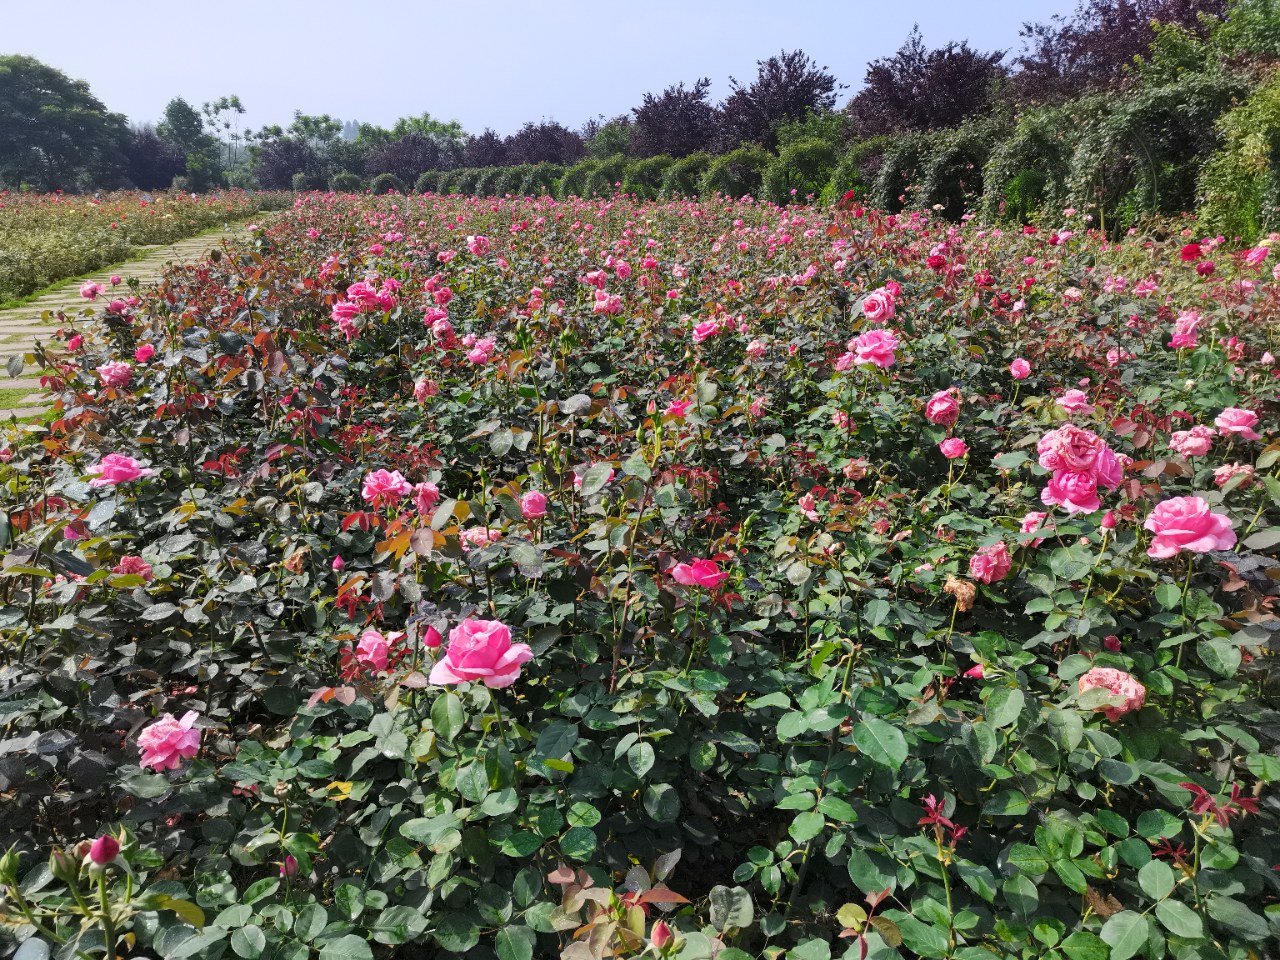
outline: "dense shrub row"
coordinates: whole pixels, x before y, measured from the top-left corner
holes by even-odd
[[[1280,940],[1280,728],[1275,671],[1280,503],[1276,343],[1280,269],[1269,245],[1240,251],[1204,237],[1106,239],[1078,214],[1047,230],[992,230],[910,214],[749,202],[314,195],[216,260],[176,270],[134,307],[108,310],[49,358],[56,400],[50,423],[10,429],[0,443],[0,712],[6,726],[0,745],[0,935],[60,942],[60,954],[361,960],[395,956],[849,960],[888,958],[1146,960],[1272,956]]]

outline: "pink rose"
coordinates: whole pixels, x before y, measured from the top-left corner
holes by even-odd
[[[1141,709],[1145,702],[1146,691],[1144,686],[1131,675],[1123,670],[1104,667],[1094,667],[1078,679],[1078,690],[1080,694],[1092,689],[1105,689],[1121,701],[1118,705],[1110,705],[1097,708],[1099,712],[1103,712],[1110,720],[1114,721],[1124,714]]]
[[[363,632],[355,650],[355,660],[373,672],[380,673],[387,669],[390,649],[388,641],[380,632],[371,628]]]
[[[1094,408],[1089,402],[1087,396],[1082,390],[1072,389],[1065,392],[1057,401],[1061,408],[1070,413],[1082,413],[1086,414],[1092,412]]]
[[[985,673],[983,665],[977,664],[964,672],[963,675],[966,678],[982,680],[985,676]]]
[[[1232,528],[1234,523],[1229,517],[1211,512],[1207,502],[1198,496],[1185,496],[1168,499],[1157,505],[1144,523],[1144,529],[1155,534],[1147,555],[1157,559],[1170,558],[1182,550],[1198,553],[1230,549],[1238,540]]]
[[[692,337],[695,344],[699,344],[720,332],[720,326],[718,322],[714,320],[708,320],[696,324],[694,328]]]
[[[1010,373],[1015,380],[1023,380],[1030,376],[1031,370],[1029,362],[1022,358],[1017,358],[1010,363],[1009,368]]]
[[[875,329],[862,334],[850,342],[849,349],[854,355],[854,363],[859,364],[873,364],[883,369],[890,367],[896,362],[895,350],[899,347],[899,342],[893,332],[886,329]]]
[[[1060,506],[1069,514],[1092,513],[1102,508],[1098,495],[1098,482],[1092,474],[1063,470],[1055,473],[1041,493],[1041,501],[1048,506]]]
[[[1027,533],[1044,531],[1051,532],[1056,529],[1048,513],[1039,511],[1029,511],[1022,520],[1020,526],[1020,532]],[[1029,542],[1030,547],[1037,547],[1044,542],[1045,537],[1038,537]]]
[[[1201,425],[1197,425],[1188,430],[1175,432],[1170,436],[1169,447],[1184,457],[1196,457],[1206,455],[1210,450],[1215,437],[1214,431],[1208,427]]]
[[[381,469],[367,474],[363,481],[362,496],[366,502],[376,507],[384,505],[395,506],[402,497],[412,492],[413,488],[400,472]]]
[[[346,566],[345,560],[339,555],[336,555],[331,562],[331,569],[336,573],[340,573]]]
[[[864,299],[861,306],[864,315],[868,321],[874,324],[885,323],[895,315],[895,308],[894,297],[883,287],[868,294]]]
[[[1107,449],[1105,442],[1091,431],[1070,424],[1066,424],[1043,435],[1037,443],[1038,460],[1041,466],[1051,471],[1064,470],[1092,473],[1103,451]]]
[[[136,349],[134,353],[134,358],[137,363],[146,363],[155,355],[155,347],[150,344],[143,344]]]
[[[714,590],[729,577],[728,573],[721,570],[715,562],[709,559],[694,559],[690,564],[679,563],[672,567],[670,573],[677,582],[687,586],[698,586],[710,590]]]
[[[1223,436],[1238,434],[1246,439],[1253,440],[1261,439],[1260,435],[1252,429],[1259,419],[1256,413],[1242,408],[1228,407],[1221,412],[1215,419],[1215,424]]]
[[[153,569],[142,557],[134,555],[124,555],[112,569],[113,573],[119,575],[138,575],[146,582],[150,582],[154,577]]]
[[[70,338],[67,342],[67,347],[70,352],[78,351],[83,344],[83,335],[77,334]]]
[[[952,390],[943,390],[935,393],[926,404],[925,411],[926,419],[935,424],[949,426],[955,423],[959,414],[959,403]]]
[[[111,387],[118,387],[126,385],[131,381],[133,367],[129,363],[122,361],[111,361],[96,368],[104,386]]]
[[[109,279],[111,286],[115,286],[119,285],[122,281],[121,276],[117,275],[111,275]]]
[[[107,833],[94,839],[89,849],[88,858],[93,864],[103,866],[113,862],[120,853],[120,844],[117,839]]]
[[[544,518],[547,512],[548,500],[542,492],[534,490],[523,494],[520,501],[521,513],[526,521]]]
[[[995,544],[981,548],[969,559],[969,574],[988,585],[1003,579],[1008,573],[1011,567],[1011,560],[1006,545],[1001,541]]]
[[[80,296],[85,299],[90,300],[95,300],[99,294],[105,292],[106,287],[98,282],[86,281],[80,288]]]
[[[488,238],[484,236],[467,236],[467,248],[473,255],[480,256],[484,256],[489,252],[490,246],[490,242]]]
[[[413,487],[413,495],[416,508],[421,515],[426,516],[433,511],[440,497],[440,492],[436,484],[429,482],[420,482]]]
[[[948,459],[955,459],[962,458],[968,454],[969,448],[963,439],[956,437],[951,437],[943,441],[939,444],[939,448],[944,457]]]
[[[1214,482],[1216,486],[1223,487],[1236,476],[1241,476],[1245,478],[1237,484],[1237,489],[1247,489],[1251,484],[1255,471],[1253,465],[1236,463],[1224,464],[1214,470]]]
[[[140,463],[131,457],[120,454],[108,454],[98,463],[90,466],[86,472],[95,478],[88,483],[92,487],[114,486],[121,483],[128,482],[154,474],[153,470],[142,467]]]
[[[1198,345],[1198,332],[1202,319],[1199,314],[1192,310],[1183,310],[1175,322],[1175,332],[1167,345],[1175,349],[1194,348]]]
[[[433,626],[429,625],[424,632],[423,641],[423,645],[429,648],[434,649],[440,647],[443,639],[438,630]]]
[[[664,409],[664,415],[670,416],[681,419],[686,418],[688,409],[693,404],[693,400],[685,400],[681,401],[673,401]]]
[[[444,685],[480,680],[490,688],[508,687],[520,676],[520,665],[533,659],[533,652],[526,643],[512,643],[509,627],[496,620],[467,619],[450,631],[449,642],[443,656],[432,668],[429,679],[431,683]]]
[[[199,749],[201,733],[193,727],[199,715],[193,711],[188,711],[180,720],[167,713],[145,728],[138,736],[138,744],[142,752],[140,766],[160,771],[178,768],[182,760],[193,758]]]

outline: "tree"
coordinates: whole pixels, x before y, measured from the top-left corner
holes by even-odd
[[[220,150],[216,138],[206,131],[202,115],[181,98],[175,98],[166,105],[163,118],[156,128],[157,134],[183,152],[185,159],[185,175],[190,189],[198,191],[207,189],[219,178],[221,162]]]
[[[507,164],[507,151],[503,138],[492,129],[486,128],[481,134],[469,136],[463,148],[460,164],[465,167],[479,167],[502,166]]]
[[[1002,64],[1004,51],[983,53],[970,48],[966,42],[954,42],[934,50],[927,49],[917,25],[895,55],[873,61],[867,68],[864,87],[846,107],[857,135],[863,138],[905,130],[924,130],[954,127],[986,107],[990,103],[993,86],[1006,72]]]
[[[319,174],[318,157],[313,147],[304,141],[288,137],[281,137],[270,140],[255,148],[253,164],[256,177],[260,186],[266,189],[291,189],[294,175],[299,172],[318,180]]]
[[[715,109],[708,101],[710,80],[702,77],[687,90],[682,82],[668,87],[659,95],[645,94],[642,104],[631,111],[634,117],[631,132],[630,145],[633,156],[644,157],[666,154],[680,158],[704,149],[710,142],[715,132],[717,115]]]
[[[777,131],[779,124],[803,120],[808,113],[828,111],[835,105],[838,90],[842,88],[825,66],[819,66],[801,50],[782,51],[779,55],[757,62],[758,72],[755,80],[748,86],[730,77],[732,92],[721,107],[721,130],[718,138],[723,149],[732,149],[744,142],[758,143],[772,149],[777,146]]]
[[[558,122],[544,120],[538,123],[526,122],[517,133],[507,137],[504,143],[509,164],[533,164],[546,162],[564,166],[572,165],[584,155],[585,150],[582,138],[576,133]]]
[[[449,169],[454,165],[447,162],[442,166],[443,153],[440,146],[435,140],[418,133],[408,133],[369,151],[364,160],[365,173],[372,177],[381,174],[392,174],[405,184],[413,184],[421,174],[429,170]]]
[[[174,178],[185,173],[186,161],[184,153],[176,146],[160,137],[150,125],[143,125],[132,130],[130,141],[125,150],[126,159],[125,176],[134,187],[145,190],[157,190],[169,188]]]
[[[425,111],[421,116],[400,118],[396,122],[391,131],[393,137],[400,138],[413,133],[437,143],[443,150],[450,147],[462,149],[468,136],[458,120],[443,121],[433,117]]]
[[[595,159],[603,159],[620,154],[630,153],[631,121],[630,116],[621,116],[602,124],[593,123],[589,135],[584,128],[583,134],[588,154]]]
[[[124,116],[110,112],[91,94],[89,86],[33,58],[19,55],[0,56],[0,184],[14,188],[26,183],[43,190],[112,183],[119,177],[130,135]]]
[[[201,109],[208,126],[225,145],[226,149],[225,165],[227,170],[233,169],[239,159],[239,145],[243,138],[239,129],[240,118],[246,111],[237,94],[204,103]]]
[[[293,121],[287,129],[289,135],[308,144],[314,148],[323,146],[338,138],[342,132],[342,124],[327,114],[319,115],[307,115],[295,110]]]
[[[1083,0],[1071,17],[1056,16],[1046,23],[1025,23],[1021,30],[1023,50],[1013,63],[1017,69],[1010,88],[1013,95],[1020,102],[1058,103],[1094,88],[1111,87],[1122,82],[1135,58],[1145,56],[1156,37],[1155,24],[1178,25],[1201,37],[1207,34],[1211,22],[1227,13],[1228,0]]]

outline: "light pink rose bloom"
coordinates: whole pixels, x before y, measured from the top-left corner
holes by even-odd
[[[1179,316],[1175,322],[1175,331],[1167,345],[1175,349],[1194,348],[1198,345],[1198,330],[1203,320],[1198,313],[1192,310],[1185,310],[1180,312]]]
[[[1091,431],[1071,424],[1066,424],[1043,435],[1037,443],[1038,463],[1047,470],[1063,470],[1092,473],[1103,450],[1107,449],[1105,442]]]
[[[183,760],[192,758],[199,750],[201,734],[194,726],[199,714],[189,710],[180,720],[166,713],[138,734],[138,744],[142,752],[140,766],[160,771],[178,768]]]
[[[1208,502],[1197,496],[1185,496],[1168,499],[1157,505],[1144,523],[1144,529],[1155,534],[1147,555],[1157,559],[1171,558],[1182,550],[1198,553],[1230,549],[1237,540],[1230,517],[1211,512]]]
[[[720,332],[720,326],[717,320],[708,320],[696,324],[694,328],[692,337],[695,344],[699,344]]]
[[[987,584],[993,583],[1003,579],[1011,568],[1011,560],[1006,545],[1001,541],[994,544],[981,548],[970,558],[968,570],[971,576]]]
[[[670,573],[677,582],[687,586],[698,586],[710,590],[714,590],[729,577],[729,573],[722,571],[715,562],[709,559],[694,559],[690,564],[679,563],[672,567]]]
[[[767,347],[765,343],[758,339],[753,339],[746,348],[746,355],[752,359],[758,360],[763,358],[767,352]]]
[[[1055,473],[1041,493],[1041,502],[1051,506],[1061,506],[1068,514],[1093,513],[1102,507],[1098,495],[1098,483],[1092,474],[1062,470]]]
[[[1269,252],[1267,247],[1263,246],[1259,246],[1248,250],[1244,255],[1243,259],[1245,264],[1253,267],[1260,266],[1267,258]]]
[[[152,469],[142,467],[140,463],[131,457],[120,454],[107,454],[100,462],[89,467],[86,472],[95,478],[88,483],[92,487],[114,486],[121,483],[133,481],[154,474]]]
[[[112,286],[116,286],[120,284],[122,280],[121,276],[117,275],[110,275],[109,281]]]
[[[926,419],[935,424],[949,426],[955,423],[959,414],[959,402],[952,390],[943,390],[935,393],[926,404],[925,411]]]
[[[1029,511],[1022,520],[1020,526],[1020,532],[1027,533],[1044,531],[1052,533],[1056,528],[1048,513],[1039,511]],[[1029,542],[1030,547],[1037,547],[1044,542],[1045,537],[1037,537]]]
[[[146,582],[150,582],[154,577],[153,569],[142,557],[135,555],[124,555],[112,569],[113,573],[119,575],[138,575]]]
[[[96,368],[104,386],[111,387],[118,387],[126,385],[131,381],[133,367],[125,361],[111,361]]]
[[[512,643],[509,627],[496,620],[467,619],[450,631],[448,644],[441,659],[436,662],[429,677],[431,683],[444,685],[479,680],[491,688],[503,688],[511,685],[519,677],[521,664],[533,660],[533,652],[526,643]]]
[[[1104,446],[1095,464],[1093,475],[1095,480],[1101,488],[1108,490],[1115,490],[1123,480],[1123,470],[1126,463],[1132,462],[1130,458],[1118,455],[1109,448]]]
[[[850,350],[854,355],[854,363],[859,364],[873,364],[883,369],[890,367],[896,362],[895,351],[900,344],[893,332],[886,329],[875,329],[862,334],[851,341]]]
[[[105,292],[106,287],[98,282],[86,281],[80,288],[80,294],[82,298],[89,300],[95,300],[99,294]]]
[[[440,492],[436,484],[424,480],[413,487],[413,492],[415,507],[421,515],[426,516],[433,511],[440,497]]]
[[[370,628],[363,632],[355,650],[355,658],[357,662],[376,673],[380,673],[386,670],[388,664],[390,648],[388,640],[378,630]]]
[[[1027,379],[1031,372],[1031,368],[1029,362],[1022,358],[1017,358],[1010,363],[1009,370],[1014,379],[1019,380]]]
[[[869,322],[877,324],[886,322],[895,315],[895,305],[893,296],[882,287],[868,294],[862,302],[862,308],[863,314]]]
[[[1255,471],[1253,465],[1236,463],[1224,464],[1214,470],[1214,483],[1220,487],[1224,486],[1234,477],[1239,475],[1245,478],[1237,485],[1237,489],[1247,489],[1251,484]]]
[[[965,441],[958,437],[951,437],[946,439],[939,444],[939,448],[944,457],[948,459],[955,459],[962,458],[968,454],[969,448]]]
[[[381,469],[367,474],[363,481],[362,496],[366,502],[376,507],[384,505],[393,506],[404,496],[412,493],[413,487],[398,470],[392,471]]]
[[[1072,389],[1067,391],[1056,401],[1061,408],[1070,413],[1091,413],[1094,409],[1093,405],[1089,403],[1087,395],[1080,389]]]
[[[522,516],[526,520],[533,520],[545,517],[548,505],[548,500],[542,492],[534,490],[523,493],[520,502]]]
[[[1170,436],[1169,447],[1184,457],[1196,457],[1206,455],[1210,450],[1216,436],[1213,430],[1203,425],[1197,425],[1188,430],[1175,432]]]
[[[459,533],[460,546],[463,552],[467,552],[474,547],[484,547],[501,539],[502,535],[500,531],[478,526],[462,529]]]
[[[1078,679],[1078,691],[1082,694],[1091,689],[1105,689],[1121,701],[1120,705],[1099,707],[1097,711],[1105,713],[1109,720],[1115,721],[1124,714],[1141,709],[1145,702],[1146,692],[1145,687],[1130,674],[1122,670],[1104,667],[1093,667]]]
[[[1238,434],[1246,439],[1253,440],[1261,439],[1260,435],[1253,429],[1259,418],[1256,413],[1242,408],[1228,407],[1221,412],[1215,419],[1215,424],[1223,436]]]

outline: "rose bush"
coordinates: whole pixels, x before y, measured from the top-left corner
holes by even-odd
[[[311,196],[213,261],[175,268],[156,292],[122,313],[93,301],[96,323],[47,364],[55,399],[49,422],[11,428],[2,443],[0,770],[5,930],[97,952],[106,940],[162,957],[369,958],[407,951],[519,960],[548,956],[1071,958],[1266,956],[1280,927],[1280,743],[1274,663],[1280,503],[1276,345],[1280,284],[1211,238],[995,230],[864,211],[736,202]],[[1178,255],[1190,241],[1217,247],[1211,275]],[[1181,312],[1195,307],[1196,345],[1169,346]],[[111,863],[83,865],[95,837],[119,840]],[[113,387],[97,371],[154,350]],[[1174,433],[1210,423],[1217,429],[1180,452]]]

